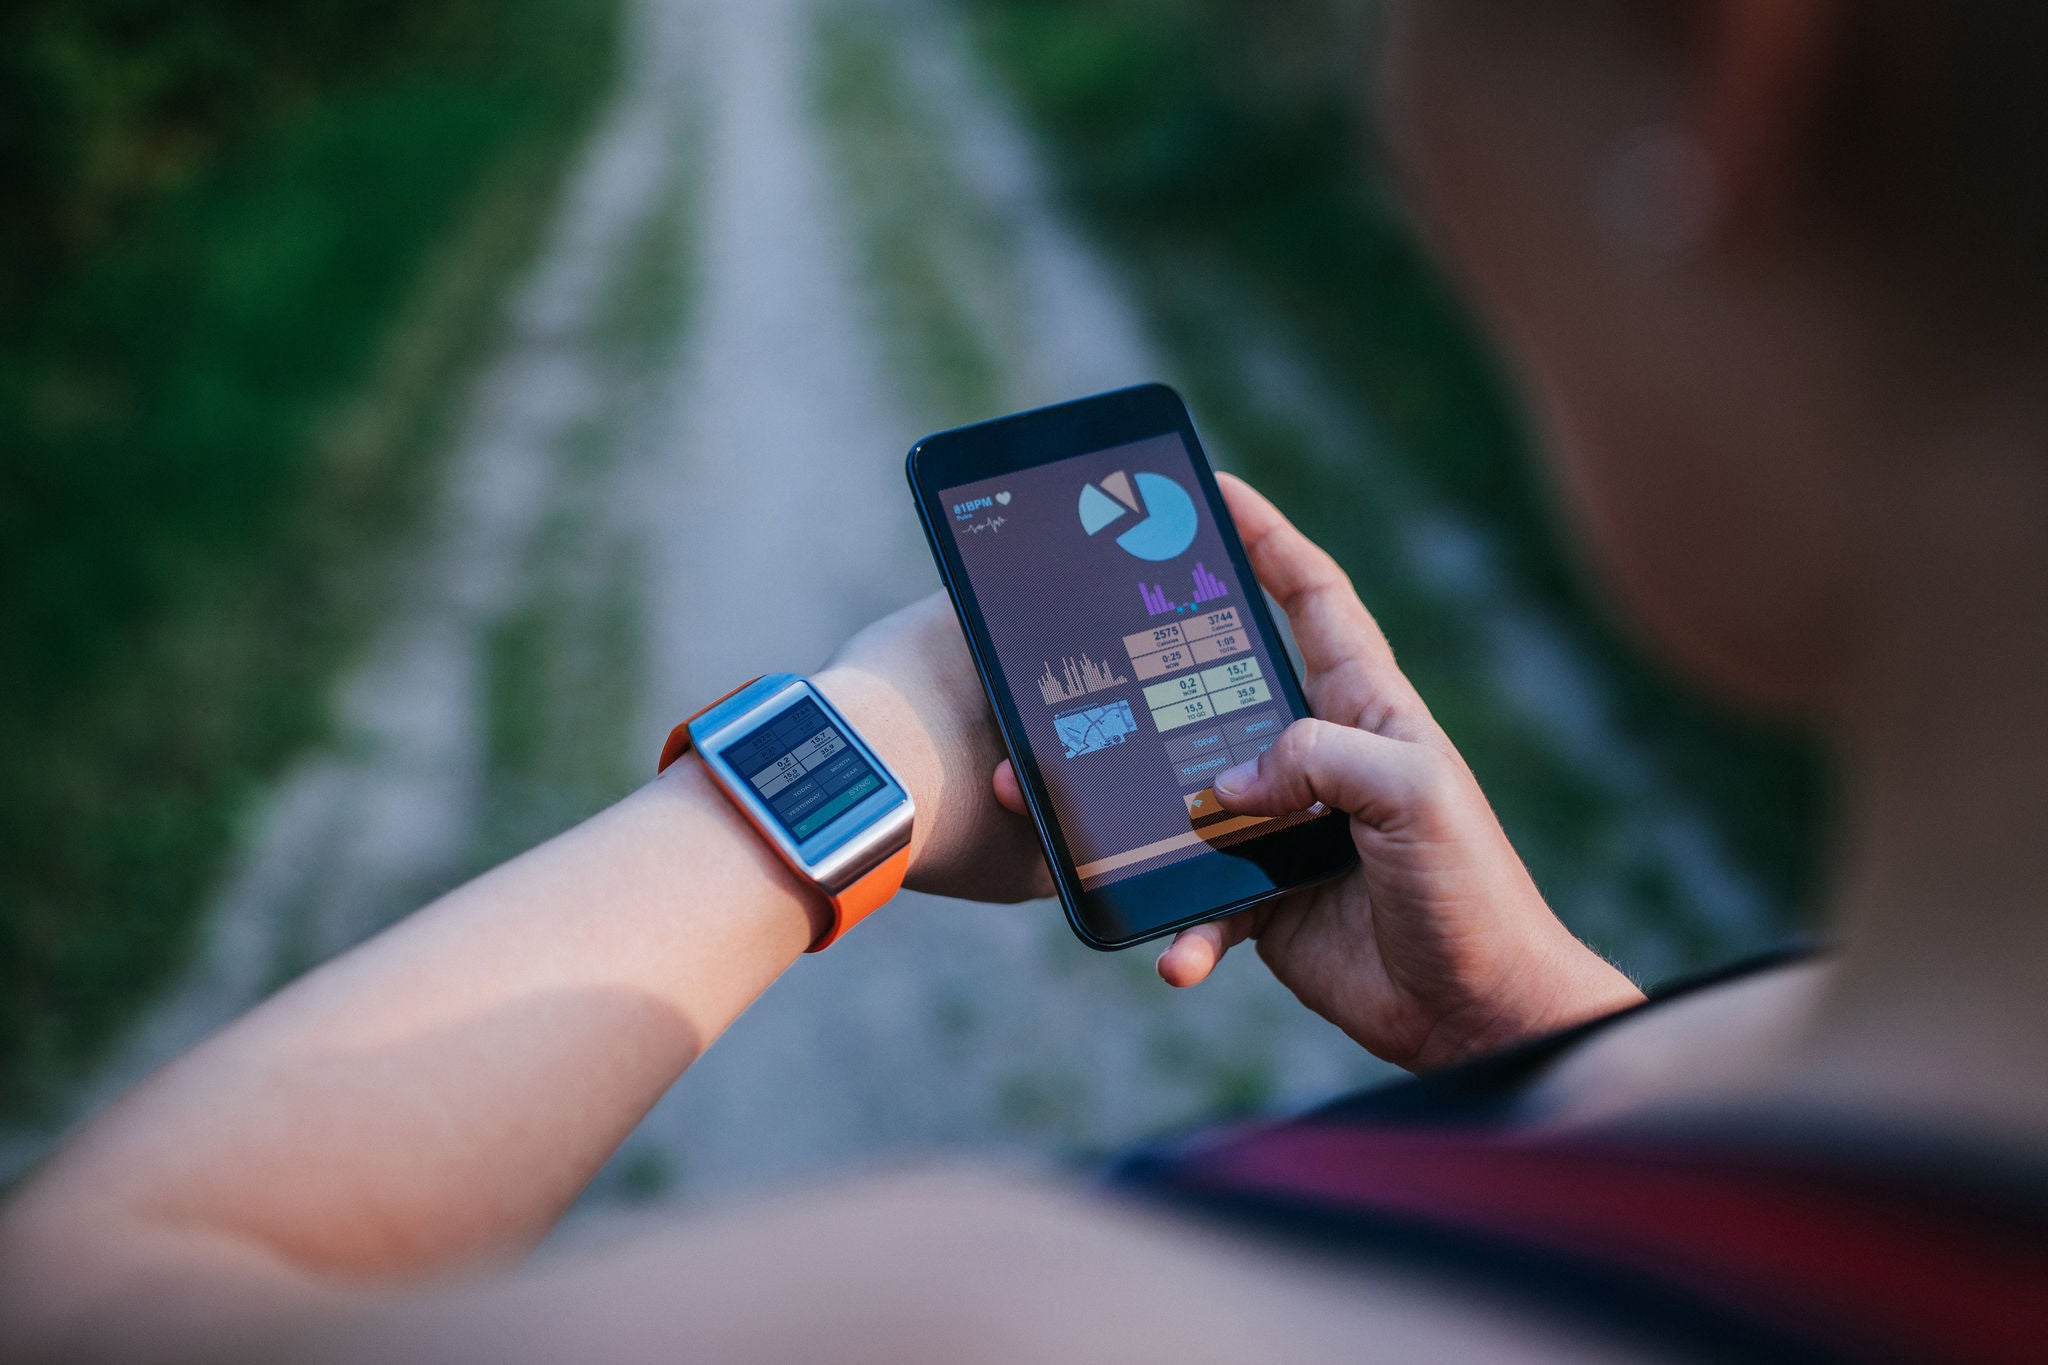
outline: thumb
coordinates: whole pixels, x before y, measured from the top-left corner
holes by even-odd
[[[1279,815],[1305,810],[1319,803],[1374,824],[1384,823],[1400,811],[1416,809],[1440,777],[1441,756],[1425,746],[1319,720],[1307,719],[1296,722],[1258,759],[1222,772],[1213,783],[1216,795],[1228,809],[1246,814]]]
[[[1157,960],[1157,971],[1162,979],[1175,988],[1192,987],[1207,979],[1230,949],[1251,936],[1256,923],[1251,912],[1241,912],[1224,920],[1208,922],[1180,932]]]

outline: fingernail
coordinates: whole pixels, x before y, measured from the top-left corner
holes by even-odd
[[[1219,774],[1214,781],[1213,785],[1219,796],[1228,799],[1244,793],[1256,781],[1258,762],[1254,760],[1233,766]]]

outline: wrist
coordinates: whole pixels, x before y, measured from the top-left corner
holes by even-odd
[[[1552,1000],[1548,1022],[1550,1031],[1560,1030],[1643,1003],[1647,997],[1642,989],[1628,976],[1587,945],[1567,932],[1559,951],[1564,960],[1557,977],[1559,984]]]
[[[1529,989],[1519,1010],[1502,1011],[1501,1022],[1509,1027],[1511,1036],[1489,1039],[1473,1053],[1487,1051],[1554,1034],[1641,1003],[1646,997],[1632,980],[1571,933],[1559,922],[1543,948],[1530,954]]]
[[[1641,1003],[1646,997],[1633,981],[1556,922],[1554,932],[1529,945],[1520,958],[1521,968],[1508,974],[1505,992],[1477,1000],[1432,1029],[1414,1056],[1401,1064],[1421,1073],[1468,1061],[1547,1036]]]
[[[723,883],[734,891],[728,905],[748,907],[750,921],[756,908],[764,924],[773,924],[790,961],[831,927],[832,911],[825,899],[772,851],[711,776],[698,756],[690,755],[665,770],[654,783],[628,799],[628,804],[650,803],[658,813],[658,854],[668,866],[663,880],[681,884]]]
[[[937,745],[907,697],[884,677],[853,665],[835,664],[812,676],[812,682],[856,730],[910,793],[919,811],[912,830],[912,868],[916,867],[925,847],[941,797],[943,768]]]

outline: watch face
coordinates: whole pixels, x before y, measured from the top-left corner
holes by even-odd
[[[795,843],[806,843],[890,785],[817,701],[806,695],[747,733],[725,743],[718,753],[720,760],[753,792],[759,802]]]

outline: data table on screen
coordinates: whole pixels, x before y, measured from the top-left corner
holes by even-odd
[[[1223,609],[1184,621],[1175,622],[1125,636],[1124,644],[1140,681],[1164,677],[1188,668],[1209,664],[1250,650],[1251,644],[1235,609]]]
[[[1273,695],[1256,658],[1245,658],[1145,687],[1144,696],[1158,730],[1163,733],[1270,701]]]

